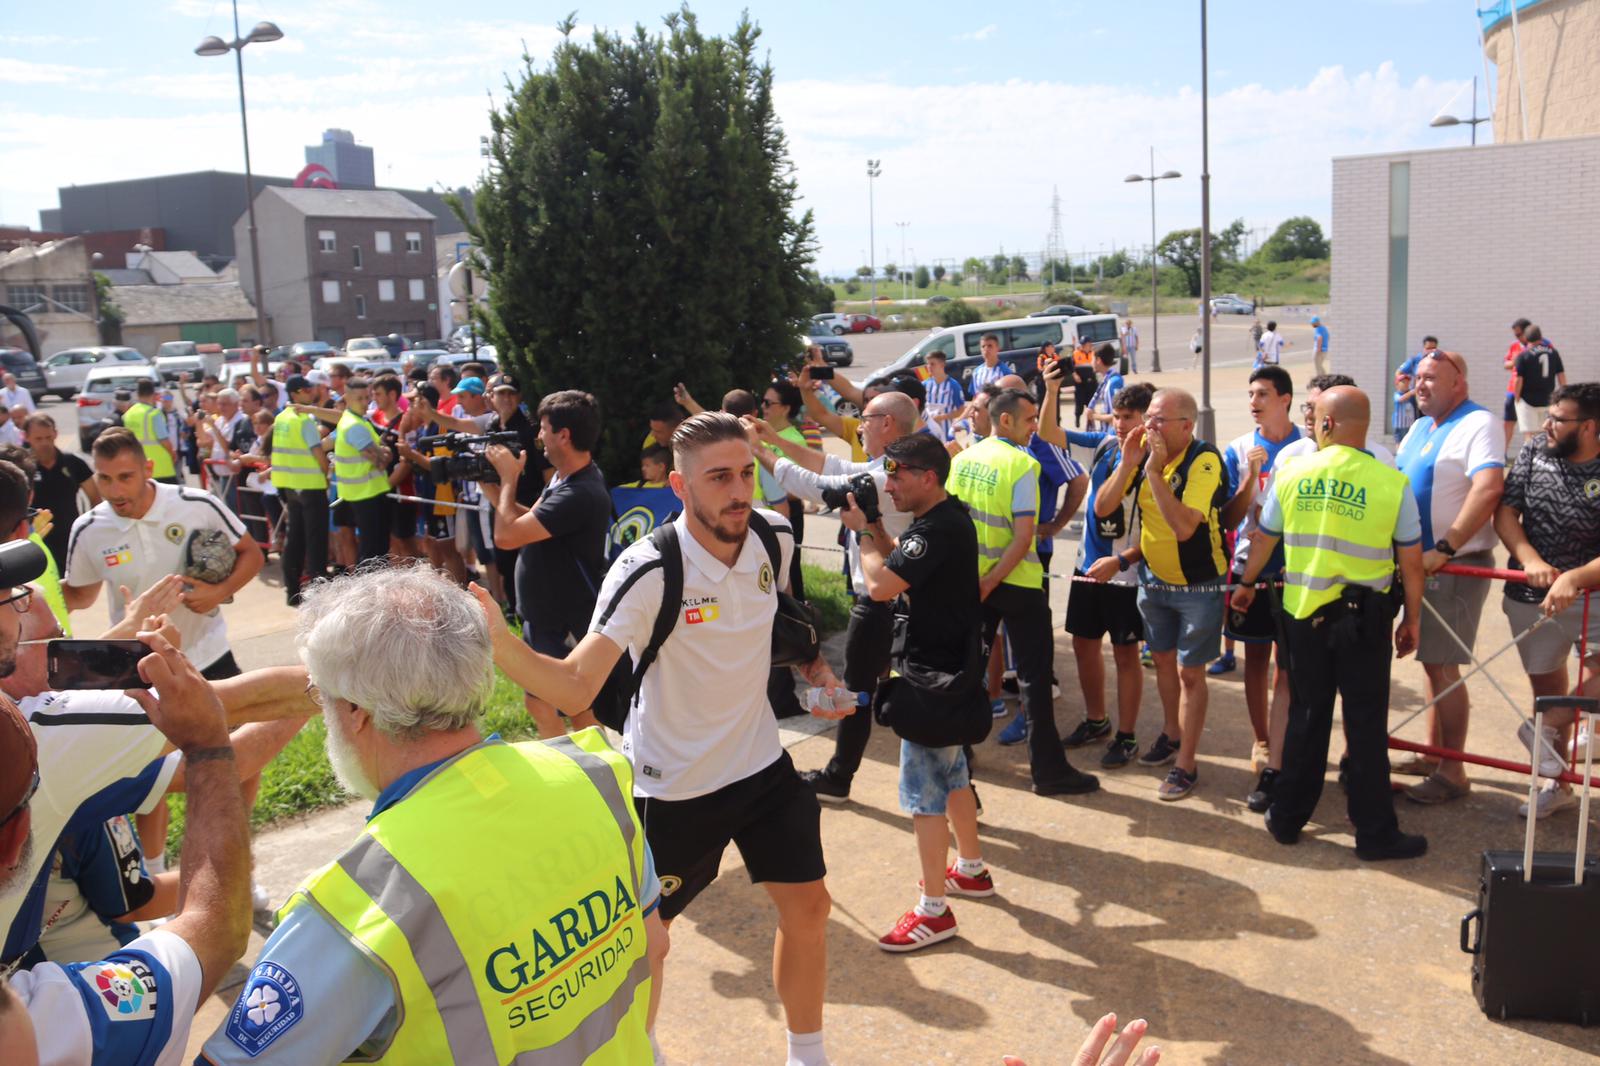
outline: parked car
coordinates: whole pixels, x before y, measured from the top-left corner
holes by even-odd
[[[841,313],[820,313],[812,316],[811,321],[828,329],[831,333],[840,334],[848,331],[849,315]]]
[[[929,306],[953,302],[950,296],[939,294],[927,298],[925,304]]]
[[[324,341],[308,341],[295,343],[290,348],[286,356],[276,357],[281,360],[286,358],[298,361],[307,360],[314,360],[325,356],[338,354],[338,349]]]
[[[446,348],[415,348],[407,351],[404,356],[404,361],[408,361],[410,366],[428,369],[438,360],[454,354]]]
[[[1220,296],[1214,296],[1211,300],[1211,307],[1214,314],[1230,314],[1251,315],[1255,314],[1255,306],[1253,302],[1235,294],[1225,294]]]
[[[965,384],[971,369],[982,362],[981,339],[991,332],[998,337],[1002,351],[1002,361],[1008,362],[1031,387],[1037,375],[1036,357],[1041,346],[1047,342],[1055,345],[1059,353],[1065,356],[1080,338],[1094,345],[1108,342],[1119,349],[1116,315],[1094,315],[1077,317],[1062,316],[1048,319],[1032,317],[966,324],[938,329],[890,364],[872,373],[862,385],[885,383],[901,374],[909,373],[924,376],[923,368],[927,354],[937,351],[945,355],[948,373]]]
[[[202,367],[202,360],[196,341],[170,341],[161,343],[158,347],[154,359],[154,365],[165,382],[175,382],[180,373],[188,373],[194,381],[199,379]]]
[[[833,332],[837,334],[848,332],[855,333],[860,332],[869,334],[882,330],[882,323],[880,319],[873,315],[857,313],[848,316],[848,322],[844,328],[834,327]]]
[[[115,393],[119,390],[134,391],[140,381],[149,380],[161,385],[161,374],[155,366],[148,364],[138,365],[116,362],[110,362],[89,368],[76,399],[81,450],[87,455],[98,436],[108,428],[121,424],[121,412],[116,408]]]
[[[1030,313],[1029,317],[1058,317],[1063,316],[1072,317],[1087,316],[1095,313],[1076,305],[1066,304],[1059,304],[1047,307],[1039,311]]]
[[[442,364],[451,366],[460,372],[460,367],[466,364],[475,362],[484,365],[488,373],[492,375],[497,372],[498,368],[495,351],[491,345],[480,345],[478,354],[474,356],[471,352],[455,353],[448,353],[433,361],[432,365]]]
[[[18,385],[26,389],[36,401],[46,393],[47,387],[45,378],[38,364],[30,352],[24,349],[8,347],[0,347],[0,370],[13,375]]]
[[[853,364],[853,349],[849,343],[840,339],[825,325],[813,322],[808,328],[806,333],[801,339],[804,346],[816,346],[822,348],[825,360],[830,365],[847,367]]]
[[[374,336],[354,338],[346,342],[344,350],[346,356],[352,359],[359,359],[369,354],[374,358],[385,358],[388,354],[388,349],[382,339]]]
[[[91,369],[103,365],[138,364],[150,366],[146,357],[134,348],[122,346],[92,346],[62,350],[52,355],[45,362],[43,371],[46,382],[45,390],[63,399],[71,398],[80,391]]]

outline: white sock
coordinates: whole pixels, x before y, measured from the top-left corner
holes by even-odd
[[[655,1034],[652,1032],[648,1034],[651,1048],[654,1066],[666,1066],[666,1059],[657,1041]]]
[[[923,894],[916,908],[917,913],[927,917],[935,917],[942,916],[948,907],[944,896],[933,897]]]
[[[969,859],[958,856],[956,864],[957,872],[963,876],[970,877],[976,877],[985,871],[986,865],[982,858]]]
[[[829,1066],[824,1047],[822,1030],[811,1033],[801,1034],[787,1032],[788,1052],[786,1066]]]
[[[145,859],[145,864],[149,873],[153,875],[166,872],[165,856],[164,851],[152,854],[146,852]]]

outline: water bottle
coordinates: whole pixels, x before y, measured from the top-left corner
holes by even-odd
[[[813,686],[808,689],[802,702],[803,706],[807,712],[819,711],[830,714],[836,714],[853,709],[861,705],[861,700],[865,693],[858,694],[842,687],[835,690],[831,697],[823,687]]]

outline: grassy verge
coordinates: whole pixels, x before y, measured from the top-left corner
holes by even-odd
[[[251,815],[252,827],[259,828],[287,817],[306,814],[350,801],[350,795],[340,788],[327,759],[324,746],[325,728],[320,718],[314,718],[294,737],[273,762],[262,771],[260,792]],[[524,707],[522,690],[497,670],[495,685],[484,721],[484,733],[498,733],[507,740],[521,740],[537,736],[533,724]],[[809,600],[819,609],[826,633],[844,629],[850,605],[842,574],[805,563],[803,576]],[[184,824],[184,796],[178,795],[169,799],[172,815],[168,837],[168,856],[178,856]]]

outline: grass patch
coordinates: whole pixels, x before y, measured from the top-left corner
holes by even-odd
[[[287,817],[302,815],[350,801],[353,797],[339,786],[325,754],[325,726],[319,716],[310,720],[262,772],[260,792],[251,815],[251,828],[260,828]],[[494,688],[484,719],[484,734],[499,733],[505,740],[526,740],[538,735],[532,719],[525,710],[522,690],[497,669]],[[850,605],[842,574],[804,563],[804,580],[810,601],[819,608],[825,633],[842,630],[847,622]],[[179,856],[185,819],[185,795],[174,795],[168,800],[172,814],[166,852],[172,858]]]

